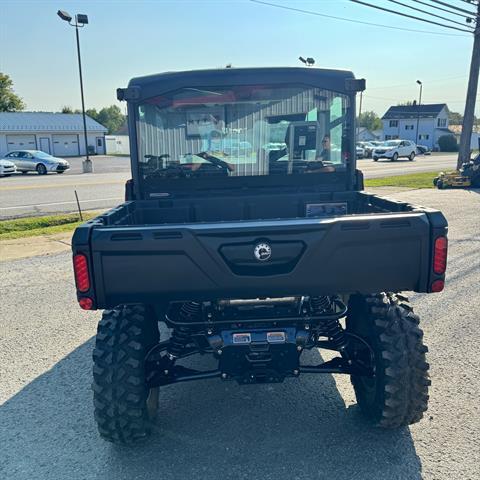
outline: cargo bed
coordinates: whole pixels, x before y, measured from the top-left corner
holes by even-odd
[[[121,303],[155,303],[174,300],[208,300],[220,298],[245,298],[290,295],[320,295],[412,290],[426,293],[432,280],[431,254],[434,237],[446,232],[446,221],[440,212],[362,192],[312,193],[284,193],[280,195],[211,196],[127,202],[86,223],[76,231],[73,240],[75,252],[85,252],[89,259],[97,308],[109,308]],[[263,242],[271,246],[271,257],[268,262],[258,261],[253,254],[256,245]]]

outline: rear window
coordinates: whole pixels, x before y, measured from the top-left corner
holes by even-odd
[[[253,85],[228,88],[205,87],[199,88],[186,88],[152,98],[137,107],[137,136],[140,174],[144,179],[165,178],[195,178],[214,175],[222,177],[302,174],[318,172],[328,173],[343,170],[348,156],[348,133],[350,108],[349,97],[336,92],[301,85],[259,86]]]

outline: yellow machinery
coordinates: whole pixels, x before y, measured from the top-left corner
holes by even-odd
[[[476,158],[467,163],[464,163],[461,169],[459,170],[447,172],[440,172],[438,177],[434,177],[433,183],[437,188],[442,189],[450,187],[480,187],[480,153]]]

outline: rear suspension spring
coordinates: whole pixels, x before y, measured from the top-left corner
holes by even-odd
[[[347,338],[343,329],[338,319],[334,318],[329,319],[324,319],[323,325],[325,333],[333,344],[336,349],[340,352],[342,356],[346,355]],[[330,313],[333,311],[334,303],[329,296],[318,296],[310,298],[311,305],[315,313],[319,314],[324,313]]]
[[[315,313],[319,313],[330,312],[332,309],[332,302],[329,296],[317,296],[315,297],[311,297],[310,300],[311,306],[315,312]]]
[[[188,343],[190,339],[191,332],[188,327],[178,326],[173,329],[167,352],[168,357],[172,360],[180,356]],[[187,323],[198,321],[202,313],[202,304],[198,302],[186,302],[181,305],[179,315],[183,322],[189,322]]]

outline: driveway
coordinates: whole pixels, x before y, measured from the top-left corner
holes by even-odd
[[[417,190],[394,194],[396,198],[443,209],[450,223],[450,249],[446,291],[436,295],[415,294],[411,296],[414,308],[421,317],[429,352],[432,382],[429,412],[419,424],[396,431],[385,431],[371,427],[359,413],[348,377],[338,375],[306,375],[274,385],[242,386],[217,380],[168,386],[161,391],[159,419],[150,442],[131,449],[113,446],[99,439],[92,416],[91,367],[92,340],[100,312],[82,312],[75,302],[70,252],[0,263],[2,278],[2,314],[0,318],[0,478],[11,480],[63,480],[98,479],[133,480],[236,479],[420,480],[480,479],[480,440],[479,415],[480,377],[478,340],[480,334],[478,285],[480,281],[480,195],[478,191]]]

